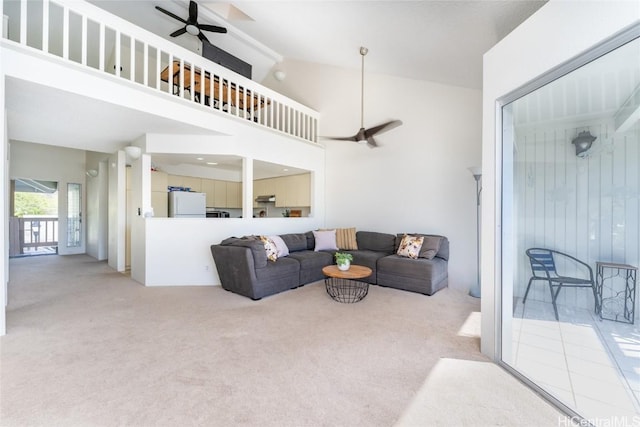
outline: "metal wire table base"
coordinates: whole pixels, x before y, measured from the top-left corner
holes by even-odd
[[[325,279],[326,290],[329,296],[336,301],[343,303],[354,303],[362,300],[368,293],[369,283],[349,279],[335,278],[330,277]]]

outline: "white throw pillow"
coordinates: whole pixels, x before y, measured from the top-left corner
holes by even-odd
[[[314,251],[329,250],[338,250],[336,242],[336,230],[317,231],[313,231],[314,236],[315,240],[315,246]]]
[[[272,236],[267,236],[271,239],[275,245],[277,249],[277,253],[278,257],[284,257],[289,255],[289,250],[286,244],[282,238],[280,236],[276,235],[270,235]]]

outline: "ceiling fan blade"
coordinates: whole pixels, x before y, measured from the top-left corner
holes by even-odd
[[[370,148],[374,148],[378,147],[378,145],[374,139],[374,138],[370,136],[370,137],[367,138],[367,146]]]
[[[192,0],[191,0],[189,6],[189,20],[188,20],[190,23],[197,24],[198,12],[198,6],[196,2]]]
[[[368,137],[388,131],[403,124],[402,121],[398,120],[394,120],[368,129],[366,131],[367,138]]]
[[[213,32],[222,33],[227,33],[227,29],[223,27],[215,26],[216,25],[201,24],[203,25],[198,25],[201,30]]]
[[[156,9],[177,20],[181,22],[186,24],[187,22],[187,21],[180,17],[158,6],[155,6]]]
[[[353,136],[349,137],[321,137],[325,139],[326,139],[342,141],[352,141],[354,142],[358,140]]]
[[[208,43],[210,43],[207,37],[200,31],[198,35],[198,38],[202,41],[204,42],[205,41]]]
[[[176,37],[185,33],[186,31],[186,27],[185,29],[184,27],[178,30],[177,30],[170,34],[171,37]]]

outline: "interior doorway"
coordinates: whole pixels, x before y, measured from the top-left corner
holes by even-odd
[[[58,183],[53,181],[34,180],[27,178],[15,178],[10,181],[9,258],[28,256],[58,254]]]

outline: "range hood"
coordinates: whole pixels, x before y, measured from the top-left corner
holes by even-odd
[[[260,195],[256,197],[255,201],[259,203],[268,203],[275,202],[275,195]]]

